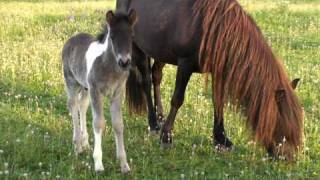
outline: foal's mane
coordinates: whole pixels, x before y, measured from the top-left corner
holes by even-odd
[[[203,72],[212,72],[214,96],[217,108],[221,111],[226,101],[229,100],[238,107],[242,107],[244,113],[247,117],[247,123],[252,129],[256,137],[264,146],[272,148],[284,138],[289,146],[289,153],[295,151],[301,145],[302,133],[302,109],[295,94],[282,64],[276,58],[253,19],[245,12],[237,1],[233,0],[197,0],[194,6],[195,17],[203,16],[202,29],[203,29],[201,43],[199,51],[199,62]],[[277,91],[283,91],[285,94],[280,101],[277,98]]]
[[[96,36],[96,40],[100,43],[104,43],[104,42],[106,39],[106,37],[108,33],[108,25],[106,24],[104,25],[103,26],[101,32]]]

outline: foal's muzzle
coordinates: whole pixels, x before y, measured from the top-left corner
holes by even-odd
[[[132,55],[128,54],[125,56],[124,56],[120,54],[119,56],[118,54],[118,58],[117,56],[119,66],[124,69],[128,69],[130,67],[131,61],[131,56]]]
[[[127,57],[121,57],[120,59],[119,57],[118,63],[120,67],[124,69],[128,69],[130,67],[131,63],[131,58]]]

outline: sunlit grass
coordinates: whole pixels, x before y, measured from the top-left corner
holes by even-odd
[[[103,22],[105,10],[114,7],[114,1],[86,1],[58,2],[37,0],[37,2],[0,2],[0,179],[16,179],[24,177],[31,179],[90,179],[102,177],[110,179],[250,179],[291,179],[320,178],[320,92],[320,2],[316,0],[300,1],[282,1],[242,0],[241,2],[257,22],[276,54],[284,62],[291,80],[298,77],[302,79],[297,91],[305,110],[305,133],[304,149],[300,152],[297,163],[289,164],[284,162],[268,160],[264,149],[252,142],[248,132],[243,123],[243,117],[228,106],[225,116],[227,133],[235,144],[235,150],[230,153],[222,154],[215,152],[211,142],[212,124],[212,108],[210,88],[206,92],[203,75],[193,75],[187,89],[185,102],[178,114],[175,125],[174,148],[170,150],[161,150],[158,137],[149,136],[146,117],[130,116],[125,108],[124,114],[125,124],[125,140],[129,163],[133,172],[125,176],[120,174],[115,156],[115,146],[111,130],[110,115],[106,107],[105,115],[108,122],[107,130],[103,140],[104,164],[107,172],[98,175],[94,173],[91,152],[79,157],[73,154],[71,118],[66,108],[66,98],[62,76],[60,55],[63,44],[70,36],[78,32],[89,32],[95,34],[99,31]],[[170,101],[173,92],[176,68],[172,66],[166,66],[161,87],[166,113],[169,109]],[[90,132],[90,143],[93,144],[92,132]],[[87,116],[91,119],[91,113]]]

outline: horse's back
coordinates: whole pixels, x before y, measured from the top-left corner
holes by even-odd
[[[152,57],[166,62],[174,65],[177,57],[189,57],[195,55],[200,43],[201,25],[199,18],[195,18],[193,9],[195,1],[193,0],[173,0],[169,3],[165,0],[141,0],[139,1],[131,1],[131,8],[136,10],[139,16],[139,20],[135,26],[135,43],[147,54]]]

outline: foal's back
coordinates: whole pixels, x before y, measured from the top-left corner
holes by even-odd
[[[70,77],[69,78],[73,77],[74,78],[83,86],[87,86],[86,84],[87,64],[86,60],[85,55],[91,43],[95,42],[95,37],[87,33],[80,33],[70,38],[65,44],[63,48],[62,52],[63,70],[66,78]]]

